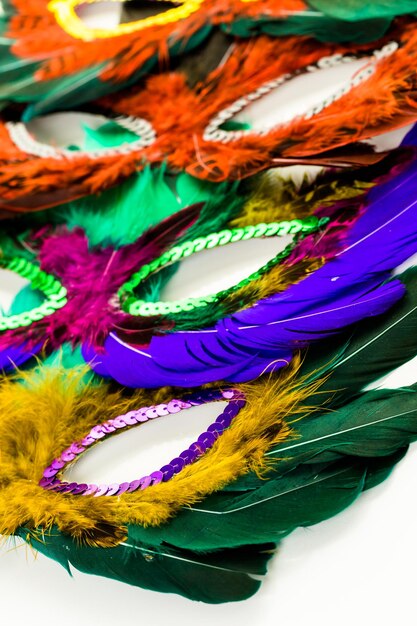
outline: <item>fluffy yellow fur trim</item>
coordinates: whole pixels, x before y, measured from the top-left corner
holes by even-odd
[[[89,545],[106,546],[115,545],[124,539],[126,526],[130,524],[157,525],[164,523],[182,507],[195,503],[249,471],[261,472],[266,468],[264,454],[270,446],[291,437],[290,423],[303,411],[310,410],[304,404],[309,395],[317,389],[320,383],[305,386],[297,375],[300,359],[296,358],[279,375],[264,377],[254,383],[235,387],[245,392],[247,403],[232,424],[201,459],[187,467],[171,480],[141,491],[112,498],[79,497],[42,490],[38,483],[46,466],[73,442],[85,436],[94,425],[141,406],[160,403],[178,396],[178,391],[166,388],[157,391],[139,390],[132,392],[114,391],[104,384],[87,384],[82,383],[83,369],[44,368],[24,375],[21,382],[4,379],[0,386],[0,533],[6,535],[14,533],[19,526],[49,529],[55,525],[63,532]]]

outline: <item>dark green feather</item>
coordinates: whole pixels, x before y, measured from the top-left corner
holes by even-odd
[[[280,459],[281,471],[284,464],[285,469],[307,462],[316,463],[337,459],[343,456],[380,457],[389,455],[417,439],[417,384],[402,390],[378,390],[365,393],[352,402],[334,411],[330,411],[299,421],[295,426],[297,440],[277,446],[267,454],[268,458]]]
[[[339,405],[360,392],[363,388],[407,362],[417,355],[417,268],[413,267],[400,275],[399,279],[404,283],[407,289],[406,295],[387,313],[371,320],[367,320],[355,326],[350,333],[342,338],[335,344],[335,339],[326,342],[322,342],[308,352],[300,374],[312,374],[315,379],[331,373],[330,377],[321,387],[321,392],[330,392],[332,396],[331,401],[332,406]],[[328,395],[321,398],[329,402]]]
[[[317,482],[315,476],[325,476],[324,489],[319,488],[311,503],[315,500],[323,520],[343,509],[365,488],[365,483],[349,487],[344,483],[341,491],[338,477],[331,478],[328,472],[342,464],[341,480],[352,472],[357,478],[357,471],[367,467],[375,467],[391,458],[399,460],[408,444],[417,439],[417,386],[397,391],[387,390],[367,392],[353,402],[338,410],[301,420],[295,424],[296,438],[275,447],[267,456],[270,460],[275,459],[276,465],[263,480],[250,473],[207,499],[204,503],[183,511],[168,524],[156,529],[135,528],[132,532],[138,533],[142,540],[148,535],[173,544],[201,550],[206,550],[258,541],[276,541],[291,528],[316,522],[295,520],[289,525],[287,505],[291,514],[297,511],[292,500],[294,490],[310,495],[323,481]],[[306,519],[313,519],[315,513],[306,513]],[[335,480],[339,487],[330,488]],[[291,504],[286,503],[291,493]],[[382,473],[379,480],[387,476]]]
[[[218,603],[244,600],[253,595],[262,583],[258,578],[266,573],[266,566],[275,549],[275,544],[251,546],[230,550],[223,550],[210,555],[198,554],[185,549],[181,550],[167,545],[161,546],[151,543],[142,543],[129,536],[127,540],[115,548],[97,548],[77,545],[75,541],[59,532],[56,528],[47,533],[31,532],[23,527],[18,534],[40,552],[60,563],[71,574],[71,566],[82,572],[107,577],[147,589],[168,593],[176,593],[190,599],[210,603]]]
[[[351,504],[372,482],[367,483],[367,478],[377,484],[386,476],[402,455],[402,451],[388,458],[372,460],[339,461],[317,465],[302,465],[292,471],[260,483],[257,489],[249,489],[244,492],[221,492],[207,498],[202,504],[185,509],[167,524],[158,528],[131,527],[128,532],[138,541],[158,541],[161,545],[167,543],[197,551],[208,551],[226,547],[235,547],[252,543],[278,542],[297,528],[316,524],[337,514]]]

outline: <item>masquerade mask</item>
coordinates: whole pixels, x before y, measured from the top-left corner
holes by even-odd
[[[85,350],[86,359],[97,361],[97,372],[111,376],[122,384],[135,387],[150,387],[168,384],[194,386],[221,379],[240,382],[255,378],[270,367],[276,368],[288,364],[293,350],[321,338],[334,335],[344,327],[364,317],[380,314],[393,304],[402,294],[401,286],[394,280],[387,281],[392,270],[414,253],[417,233],[414,217],[415,204],[409,197],[416,180],[417,168],[415,164],[390,182],[381,185],[369,193],[367,211],[358,220],[346,236],[341,247],[333,259],[301,281],[242,310],[237,311],[212,325],[167,333],[163,336],[154,336],[147,345],[133,346],[131,337],[121,338],[119,332],[112,332],[106,341],[104,354]],[[374,253],[369,254],[369,245]]]
[[[128,16],[126,23],[117,24],[122,7],[131,7],[134,3],[116,0],[116,13],[111,27],[94,27],[94,18],[84,18],[85,3],[77,0],[32,0],[28,3],[20,0],[3,2],[4,30],[3,45],[13,62],[3,63],[0,69],[3,79],[2,97],[10,100],[35,102],[29,115],[76,103],[84,102],[103,94],[116,91],[122,87],[135,82],[162,60],[179,53],[183,54],[198,45],[210,32],[209,13],[201,11],[202,0],[182,0],[178,3],[165,2],[149,3],[148,10],[139,10],[137,16]],[[94,0],[89,0],[87,9],[102,4]],[[19,68],[17,76],[15,69],[17,63]]]
[[[1,128],[0,177],[1,207],[8,211],[28,211],[61,203],[65,199],[96,193],[132,174],[146,164],[167,163],[171,172],[186,171],[196,177],[213,181],[239,179],[271,167],[301,163],[337,167],[376,163],[384,157],[363,141],[412,122],[417,116],[414,98],[415,85],[414,64],[415,58],[414,21],[392,31],[389,38],[372,45],[358,47],[318,45],[308,39],[275,40],[262,37],[248,43],[236,44],[227,60],[194,89],[188,87],[183,74],[163,74],[149,78],[146,88],[100,102],[101,112],[107,111],[114,122],[102,142],[108,145],[103,153],[96,151],[59,149],[32,139],[21,123],[8,122]],[[311,108],[284,122],[272,115],[266,126],[258,125],[266,112],[256,112],[258,106],[269,107],[267,99],[294,81],[311,73],[335,72],[337,76],[341,67],[348,68],[349,78],[317,100]],[[126,127],[131,134],[127,140]]]
[[[255,581],[251,574],[263,574],[274,546],[295,528],[316,523],[346,508],[362,491],[381,482],[404,453],[404,446],[416,438],[415,388],[358,393],[359,389],[416,354],[415,331],[416,274],[413,269],[400,277],[409,292],[392,313],[351,329],[346,337],[309,354],[300,372],[297,359],[279,376],[232,390],[209,389],[176,401],[170,389],[148,394],[138,390],[129,398],[96,385],[82,386],[77,373],[48,370],[26,376],[25,385],[4,380],[0,391],[2,456],[0,460],[0,500],[3,513],[0,531],[4,534],[16,533],[41,552],[68,566],[160,591],[173,592],[207,602],[237,601],[249,597],[260,587],[259,575]],[[56,478],[65,466],[110,434],[141,426],[156,419],[174,419],[179,409],[222,398],[229,404],[213,425],[190,448],[151,476],[121,484],[99,485],[64,482]],[[329,377],[325,383],[316,381],[321,374]],[[312,404],[318,409],[309,417]],[[262,479],[255,472],[263,469]],[[175,512],[167,523],[161,523]]]
[[[5,0],[2,4],[2,45],[5,59],[0,66],[2,81],[1,98],[21,102],[33,102],[27,113],[28,117],[81,103],[132,84],[158,64],[167,63],[168,58],[186,54],[207,38],[215,23],[234,35],[252,36],[255,32],[275,35],[315,35],[327,41],[369,41],[383,35],[389,25],[391,16],[411,10],[398,5],[387,14],[377,10],[362,24],[354,24],[327,16],[328,7],[317,12],[301,0],[261,0],[257,1],[233,0],[223,3],[212,0],[188,0],[142,3],[116,0],[113,7],[111,26],[102,23],[94,17],[94,9],[102,10],[100,0],[49,0]]]
[[[39,433],[32,441],[39,443],[39,452],[46,442],[42,437],[50,429],[56,433],[61,432],[53,446],[46,445],[43,453],[38,457],[41,464],[41,485],[27,483],[28,488],[43,498],[46,508],[39,504],[40,524],[46,526],[58,523],[61,529],[94,545],[116,545],[125,534],[125,525],[130,520],[119,517],[120,501],[131,510],[133,517],[145,523],[158,524],[166,520],[186,502],[190,503],[225,485],[238,476],[262,465],[262,456],[271,443],[284,441],[290,431],[284,421],[276,419],[278,405],[293,414],[306,396],[307,388],[303,391],[293,388],[295,369],[291,368],[269,387],[268,397],[272,400],[265,412],[265,420],[259,420],[259,394],[267,391],[265,383],[244,391],[237,389],[207,390],[178,399],[169,389],[149,394],[135,392],[131,398],[124,397],[120,392],[112,393],[103,386],[94,384],[85,386],[80,384],[80,372],[65,373],[46,368],[33,389],[29,383],[27,398],[34,398],[42,388],[46,398],[50,384],[57,386],[57,417],[52,425],[52,415],[44,416],[33,426]],[[74,485],[66,491],[64,482],[57,480],[67,462],[74,461],[80,452],[112,432],[150,420],[203,404],[218,401],[227,402],[226,407],[210,429],[202,435],[183,454],[179,449],[177,459],[169,463],[148,479],[117,488],[121,498],[110,498],[109,488],[81,489]],[[60,521],[48,504],[54,500],[62,503],[67,512]],[[26,454],[29,483],[39,470]],[[94,536],[94,529],[103,513],[103,537]],[[91,519],[84,527],[76,522],[77,511]],[[221,473],[215,474],[211,470],[223,456]],[[68,412],[64,418],[62,411],[64,398],[69,399]],[[68,441],[68,450],[58,449],[59,441]],[[155,488],[161,492],[161,500],[155,499]],[[64,495],[74,490],[78,492],[68,499]],[[25,398],[25,390],[16,384],[16,391],[20,390]],[[106,411],[102,413],[102,403],[106,397]],[[14,531],[22,520],[15,519],[14,526]],[[0,498],[5,497],[5,490],[1,490]],[[6,425],[7,420],[2,422],[2,432]],[[181,487],[186,487],[180,497]],[[246,436],[248,447],[243,443]],[[93,501],[87,496],[94,494]]]

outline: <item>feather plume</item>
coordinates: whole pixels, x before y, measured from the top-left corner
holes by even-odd
[[[15,356],[14,350],[19,349],[19,365],[45,347],[48,352],[57,348],[64,342],[70,342],[74,347],[80,344],[88,336],[90,342],[100,345],[108,333],[110,328],[126,315],[117,307],[109,303],[121,285],[130,277],[137,267],[153,259],[180,237],[197,220],[201,207],[200,203],[187,207],[148,230],[133,243],[116,250],[112,247],[89,249],[89,243],[84,233],[79,228],[69,233],[65,227],[58,228],[50,234],[44,229],[39,233],[40,245],[39,256],[40,264],[43,270],[61,279],[67,289],[68,303],[56,313],[26,327],[6,331],[0,334],[1,364],[5,369],[11,369]]]

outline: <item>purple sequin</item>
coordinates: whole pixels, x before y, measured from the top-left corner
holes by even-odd
[[[132,411],[101,424],[94,426],[86,437],[79,442],[75,442],[67,449],[45,469],[39,485],[45,489],[67,494],[99,497],[103,496],[110,497],[145,489],[150,486],[165,482],[182,471],[184,467],[197,461],[207,450],[211,448],[225,429],[229,427],[233,419],[245,404],[245,399],[240,392],[228,389],[220,391],[214,390],[206,390],[197,394],[192,394],[183,400],[174,399],[167,403],[149,407],[143,407],[136,411]],[[67,464],[72,462],[90,446],[114,432],[153,419],[206,403],[220,400],[227,400],[228,404],[221,415],[188,448],[159,470],[153,472],[148,476],[129,482],[97,485],[84,483],[80,484],[74,482],[70,483],[59,480],[56,476]]]

